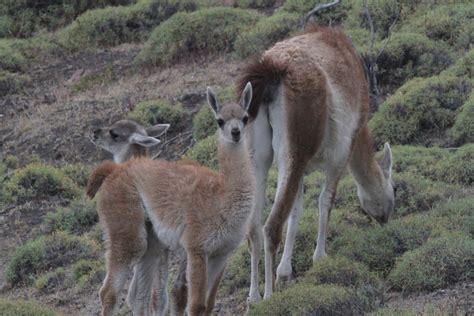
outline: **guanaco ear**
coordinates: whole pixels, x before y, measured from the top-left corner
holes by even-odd
[[[158,124],[151,127],[147,128],[146,129],[147,135],[153,137],[158,137],[165,133],[169,128],[170,126],[170,124]]]
[[[216,118],[217,118],[218,114],[220,110],[220,106],[217,97],[211,87],[208,86],[207,89],[207,99],[208,103],[212,110]]]
[[[383,157],[380,163],[380,166],[383,172],[386,179],[390,179],[391,178],[392,170],[392,152],[389,144],[388,142],[384,144]]]
[[[132,143],[140,145],[146,147],[150,147],[156,145],[160,143],[160,140],[153,137],[147,136],[142,135],[137,133],[133,133],[130,137],[129,139],[130,143]]]
[[[252,97],[252,86],[250,82],[248,82],[245,87],[241,97],[240,104],[244,109],[244,110],[248,112],[249,107],[251,103]]]

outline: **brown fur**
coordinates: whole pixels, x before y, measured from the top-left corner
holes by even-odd
[[[116,307],[117,298],[126,268],[142,258],[149,249],[145,225],[147,221],[153,222],[162,249],[183,247],[187,255],[188,300],[182,297],[187,288],[182,275],[179,279],[180,283],[173,289],[175,300],[174,310],[183,312],[187,300],[190,315],[210,314],[213,308],[217,290],[225,266],[218,266],[215,274],[210,274],[212,284],[208,285],[208,264],[217,259],[225,260],[240,242],[244,236],[245,226],[253,205],[254,181],[251,171],[251,163],[244,141],[235,144],[225,141],[218,144],[220,173],[215,172],[192,161],[170,162],[138,158],[121,165],[106,163],[99,165],[92,174],[90,182],[91,196],[95,194],[102,184],[101,193],[98,200],[98,210],[100,221],[107,239],[107,277],[100,291],[100,295],[103,306],[103,314],[108,315]],[[226,121],[241,120],[246,114],[239,104],[223,106],[220,116]],[[176,232],[180,238],[175,237],[172,232]]]
[[[108,176],[116,170],[117,166],[118,165],[111,161],[105,161],[98,165],[94,170],[88,180],[86,189],[86,193],[89,198],[94,198],[97,193],[105,180]]]

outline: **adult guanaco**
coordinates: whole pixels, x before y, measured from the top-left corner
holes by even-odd
[[[218,145],[219,173],[194,163],[157,161],[144,158],[133,159],[124,164],[117,164],[110,161],[103,162],[93,172],[88,182],[87,193],[93,198],[99,189],[98,210],[100,221],[107,238],[107,274],[100,292],[103,316],[113,314],[116,309],[120,292],[126,280],[129,269],[133,266],[140,285],[137,289],[135,305],[130,307],[134,313],[147,314],[153,312],[150,307],[152,283],[154,270],[150,264],[157,255],[161,266],[160,271],[167,271],[169,251],[184,252],[187,261],[186,276],[188,287],[188,314],[193,315],[210,314],[214,306],[215,296],[228,258],[245,236],[249,218],[253,207],[255,190],[254,176],[245,138],[248,119],[247,111],[252,97],[252,88],[249,84],[243,89],[240,102],[221,105],[210,87],[207,91],[208,102],[219,126]],[[146,225],[148,219],[151,223],[157,241],[152,256],[147,252],[149,237]],[[159,279],[159,286],[166,293],[167,273]],[[167,297],[162,296],[160,306],[166,306]]]
[[[249,233],[249,240],[251,256],[251,281],[249,304],[260,300],[258,285],[258,267],[262,242],[261,212],[264,206],[268,171],[274,159],[278,168],[278,186],[274,204],[263,228],[265,257],[265,287],[264,298],[268,298],[274,291],[274,260],[281,241],[283,228],[288,218],[289,220],[283,256],[277,271],[277,281],[292,276],[291,259],[296,233],[302,210],[304,174],[319,166],[325,174],[325,183],[319,198],[319,224],[317,244],[313,257],[314,261],[326,256],[326,244],[328,220],[339,179],[348,165],[357,183],[358,194],[363,210],[380,222],[385,224],[394,208],[394,186],[391,179],[392,156],[389,144],[385,143],[383,160],[379,163],[375,160],[373,146],[367,125],[369,106],[368,85],[361,59],[348,38],[338,29],[318,27],[310,27],[302,34],[280,42],[244,66],[238,87],[241,92],[247,82],[252,82],[253,96],[249,111],[250,120],[254,121],[250,126],[248,137],[256,178],[256,201]]]

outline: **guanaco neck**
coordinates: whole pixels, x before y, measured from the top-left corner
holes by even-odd
[[[238,143],[230,143],[221,138],[219,141],[218,150],[219,169],[223,182],[224,190],[229,194],[226,194],[226,198],[231,200],[236,203],[243,202],[253,198],[255,182],[254,176],[251,171],[251,162],[246,143],[244,138]]]
[[[144,147],[137,144],[132,144],[129,149],[122,153],[116,154],[114,154],[114,162],[117,163],[124,163],[132,158],[145,157],[149,157],[149,151],[147,147]]]
[[[359,131],[358,134],[354,140],[354,145],[350,161],[349,162],[349,166],[354,177],[359,187],[360,187],[369,194],[379,190],[385,183],[385,179],[382,171],[378,163],[375,158],[375,154],[373,148],[373,143],[367,126],[365,123]]]

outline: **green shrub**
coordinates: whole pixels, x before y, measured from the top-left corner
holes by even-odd
[[[8,29],[11,35],[19,37],[29,37],[34,33],[44,28],[51,31],[67,24],[74,20],[78,16],[87,10],[99,7],[103,7],[109,5],[125,5],[135,2],[132,0],[121,0],[117,1],[103,0],[81,0],[45,1],[26,1],[4,0],[0,5],[0,15],[5,14],[5,17],[11,20]]]
[[[448,158],[450,154],[448,150],[436,147],[432,147],[428,148],[420,146],[415,146],[405,145],[403,146],[393,146],[391,147],[394,158],[392,168],[394,174],[401,173],[416,175],[420,175],[433,180],[441,180],[435,175],[438,169],[437,167],[440,161]]]
[[[345,230],[335,237],[329,250],[334,249],[337,255],[344,256],[362,262],[372,270],[388,273],[395,263],[395,259],[404,253],[405,251],[413,249],[423,244],[430,236],[434,228],[434,224],[421,216],[416,216],[393,220],[383,227],[377,226],[359,228],[351,226],[346,226]]]
[[[18,159],[16,156],[12,155],[6,155],[3,159],[3,163],[5,164],[6,168],[11,169],[17,169],[19,165]]]
[[[260,8],[260,9],[267,8],[271,7],[275,5],[276,0],[236,0],[236,2],[234,6],[236,6],[240,8],[251,8],[255,9]]]
[[[466,32],[465,25],[472,24],[471,22],[473,17],[474,5],[465,3],[463,4],[455,4],[451,3],[448,5],[439,5],[431,10],[419,10],[404,24],[403,28],[410,31],[424,34],[430,39],[446,41],[450,45],[454,45],[460,48],[469,48],[469,42],[463,41],[464,32]]]
[[[78,163],[76,164],[68,164],[62,167],[61,166],[61,171],[67,176],[75,182],[78,186],[85,187],[89,178],[91,171],[91,166],[86,164]]]
[[[470,143],[474,142],[474,93],[471,93],[469,98],[463,105],[460,109],[460,111],[457,116],[455,122],[453,126],[449,132],[453,140],[457,144],[463,144]]]
[[[193,135],[194,139],[198,141],[203,139],[209,136],[214,134],[217,130],[217,126],[215,116],[207,105],[203,105],[199,111],[193,119]]]
[[[0,298],[0,314],[7,316],[55,316],[59,314],[54,311],[46,306],[42,305],[31,300],[26,301],[24,300],[12,300],[8,299]]]
[[[424,245],[417,249],[408,252],[398,259],[395,267],[389,275],[389,280],[394,287],[405,292],[431,291],[437,289],[442,288],[460,281],[470,281],[474,279],[474,271],[472,268],[474,265],[474,240],[468,237],[447,235],[439,238],[430,240]]]
[[[0,70],[0,97],[7,96],[5,95],[11,94],[18,93],[29,83],[30,79],[28,76],[19,74],[12,73],[8,71],[4,71]]]
[[[473,81],[474,67],[474,49],[471,49],[461,58],[454,64],[448,68],[449,69],[444,70],[442,74],[452,75],[460,77],[464,77],[469,78]]]
[[[394,175],[394,180],[397,186],[396,201],[395,200],[396,216],[403,216],[412,213],[417,213],[429,211],[436,203],[444,201],[449,198],[454,196],[459,193],[459,186],[451,185],[438,181],[431,181],[416,175],[408,173],[399,173]],[[457,174],[453,170],[452,175]]]
[[[474,183],[474,144],[470,144],[461,147],[452,155],[447,159],[440,162],[438,168],[437,173],[442,180],[449,183],[457,183],[461,184],[470,185]]]
[[[217,135],[211,135],[204,139],[199,141],[186,153],[185,158],[197,161],[197,162],[210,168],[216,170],[218,169],[217,146]]]
[[[11,17],[5,15],[1,16],[0,14],[0,38],[8,37],[12,35],[13,19],[12,21]]]
[[[22,203],[30,200],[39,199],[49,199],[54,196],[55,196],[61,199],[72,199],[79,196],[81,192],[74,182],[58,169],[51,166],[35,163],[34,163],[20,169],[17,169],[11,178],[6,184],[5,189],[7,196],[9,196],[11,201],[17,203]]]
[[[55,212],[51,212],[47,214],[43,222],[47,228],[48,231],[66,231],[70,233],[80,234],[88,230],[98,222],[98,215],[95,207],[95,203],[84,199],[80,200],[74,200],[67,208],[60,208]]]
[[[46,292],[50,292],[64,282],[66,275],[64,269],[65,268],[60,267],[52,271],[41,275],[35,280],[34,284],[35,288],[41,291]]]
[[[48,270],[52,268],[61,267],[71,263],[81,258],[88,258],[97,253],[98,247],[93,241],[86,238],[69,235],[63,232],[59,232],[52,235],[40,237],[25,244],[17,248],[13,256],[8,263],[5,274],[8,282],[15,284],[22,282],[30,282],[37,274]]]
[[[153,28],[181,9],[190,10],[194,10],[197,6],[190,1],[181,2],[172,0],[168,1],[162,1],[144,0],[132,6],[122,7],[109,7],[88,11],[77,18],[74,22],[59,33],[58,40],[66,47],[73,49],[83,49],[89,47],[105,47],[117,45],[123,43],[143,41]]]
[[[288,36],[293,31],[297,29],[300,19],[297,14],[282,12],[260,20],[252,29],[247,32],[243,32],[237,40],[235,44],[235,50],[239,56],[243,58],[263,52],[266,49],[276,42],[281,40]]]
[[[374,138],[378,146],[387,141],[393,144],[416,144],[429,145],[444,142],[446,130],[453,126],[456,117],[457,109],[461,107],[469,95],[471,88],[471,82],[466,79],[443,75],[425,79],[417,78],[406,83],[393,95],[382,104],[369,123]]]
[[[396,0],[370,0],[367,2],[370,15],[372,19],[375,34],[380,38],[386,38],[389,33],[389,28],[397,19],[404,18],[407,4]],[[370,25],[362,1],[354,1],[354,7],[351,13],[357,22],[358,26],[370,30]]]
[[[164,123],[170,124],[173,129],[175,129],[179,126],[181,126],[185,118],[186,114],[182,107],[179,105],[171,106],[167,101],[161,100],[150,100],[146,101],[140,102],[128,116],[130,119],[134,120],[140,124],[147,126],[159,124]]]
[[[374,275],[370,273],[369,269],[361,263],[353,261],[343,257],[331,256],[315,263],[311,269],[307,271],[302,279],[303,282],[316,285],[323,284],[335,284],[343,286],[356,287],[360,287],[365,285],[378,286],[378,281]]]
[[[351,9],[352,5],[349,1],[341,1],[341,3],[334,7],[328,10],[323,11],[323,13],[316,16],[315,20],[319,25],[340,24],[347,18],[349,10]],[[283,10],[292,13],[298,14],[302,17],[314,8],[319,4],[327,2],[322,1],[298,0],[287,0],[283,6]]]
[[[72,90],[75,92],[79,92],[86,91],[94,87],[99,87],[105,86],[116,80],[116,76],[113,69],[113,65],[109,62],[104,68],[96,72],[89,73],[81,77],[77,83],[72,86]]]
[[[439,73],[451,63],[451,59],[448,46],[441,42],[436,42],[421,34],[399,32],[401,33],[394,33],[391,37],[385,48],[377,60],[378,70],[378,82],[382,85],[393,85],[398,86],[414,77],[423,77],[435,75]],[[376,43],[374,51],[378,53],[385,44],[385,41]]]
[[[176,14],[154,30],[136,60],[139,63],[162,65],[179,60],[191,55],[201,54],[202,55],[230,52],[234,50],[234,44],[239,35],[248,30],[258,21],[261,16],[256,11],[233,8],[216,7],[216,8],[203,9],[192,13],[180,13]]]
[[[72,268],[74,280],[75,280],[80,288],[84,288],[89,283],[97,281],[97,282],[102,281],[105,275],[105,267],[103,261],[95,260],[87,260],[83,259],[75,263]]]
[[[433,212],[428,215],[432,218],[431,220],[451,232],[462,232],[471,236],[474,237],[474,212],[472,212],[474,203],[474,197],[472,196],[462,198],[449,200],[443,204],[439,204],[434,208]]]
[[[335,285],[322,285],[316,286],[300,283],[292,286],[284,291],[273,294],[269,299],[261,301],[251,307],[248,315],[331,315],[336,314],[345,315],[362,314],[370,309],[370,305],[367,298],[348,288]]]
[[[5,39],[0,39],[0,69],[7,70],[15,72],[20,70],[25,67],[26,59],[24,55],[14,46],[18,41]]]

